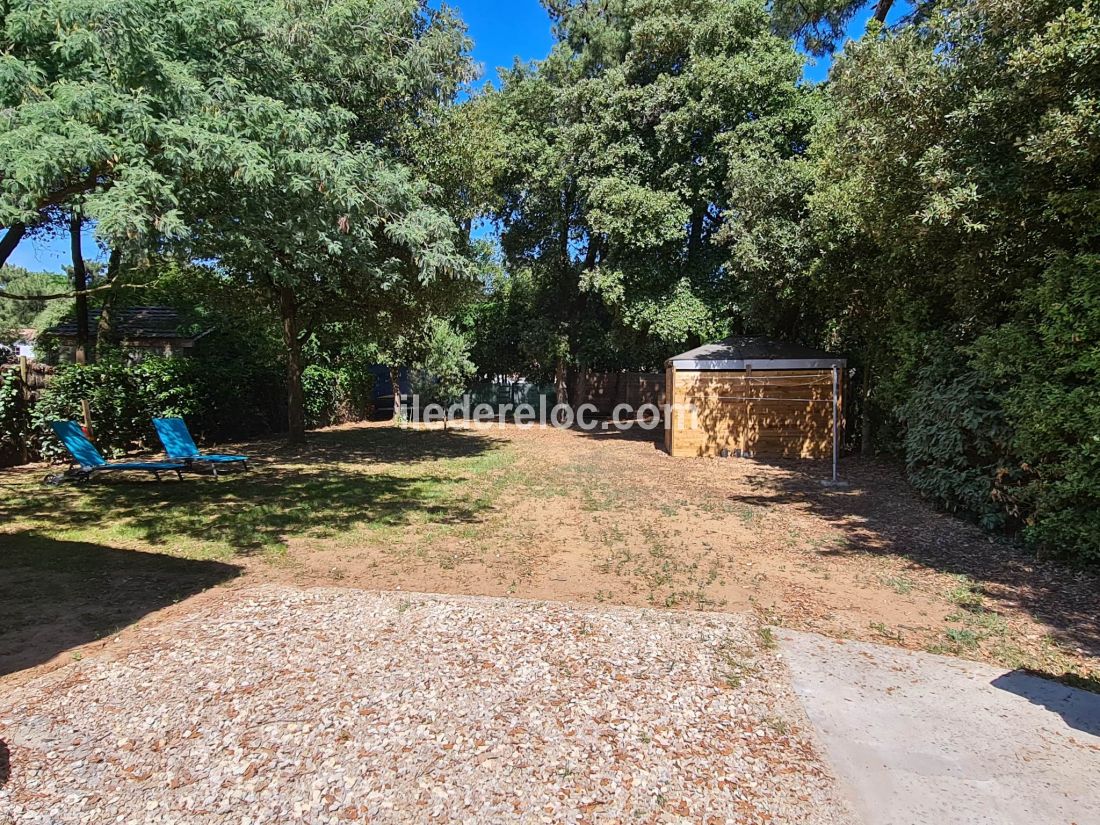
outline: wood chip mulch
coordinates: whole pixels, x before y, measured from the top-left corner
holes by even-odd
[[[0,775],[0,822],[36,823],[555,822],[845,823],[851,816],[815,746],[782,664],[751,617],[617,608],[591,608],[504,599],[431,596],[267,585],[228,596],[225,602],[151,628],[135,649],[77,661],[0,696],[0,752],[6,750],[8,769]]]

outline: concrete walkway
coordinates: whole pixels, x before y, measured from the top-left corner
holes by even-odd
[[[783,631],[781,648],[799,694],[833,765],[866,825],[943,825],[988,823],[992,825],[1098,825],[1100,821],[1100,697],[1018,672],[1007,672],[977,663],[868,644],[836,641],[810,634]]]

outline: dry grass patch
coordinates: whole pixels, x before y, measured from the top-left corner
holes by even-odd
[[[93,638],[218,581],[273,581],[675,608],[706,611],[753,611],[766,623],[980,659],[1060,677],[1095,679],[1100,651],[1100,582],[1097,575],[1034,559],[962,522],[934,511],[915,498],[893,467],[846,461],[847,491],[825,490],[817,482],[827,469],[810,462],[670,459],[652,441],[551,430],[421,431],[366,424],[312,434],[308,447],[294,450],[272,443],[246,446],[257,458],[258,471],[217,482],[193,476],[181,483],[103,482],[79,488],[45,489],[38,470],[0,472],[0,546],[5,575],[0,590],[8,611],[7,631],[0,638],[0,662],[34,633],[49,635],[59,616],[86,617],[84,634],[56,633],[58,639]],[[95,615],[102,591],[117,592],[129,558],[135,559],[129,588],[157,578],[159,563],[184,585],[156,600],[120,595],[133,608],[103,619]],[[63,570],[64,559],[89,547],[91,556],[114,559],[105,577]],[[31,607],[7,582],[40,580],[46,612]],[[43,649],[67,650],[62,640]],[[192,568],[181,562],[226,566]]]

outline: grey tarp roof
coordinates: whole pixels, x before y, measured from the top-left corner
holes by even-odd
[[[846,366],[846,360],[824,351],[762,337],[748,336],[733,336],[720,342],[705,345],[673,357],[667,362],[678,370],[744,370],[748,368],[759,369],[823,369]]]

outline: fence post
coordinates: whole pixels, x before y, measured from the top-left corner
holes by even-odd
[[[90,404],[87,399],[82,399],[81,403],[82,409],[84,426],[89,440],[94,440],[94,433],[92,423]]]
[[[31,397],[29,382],[28,360],[26,355],[20,355],[18,361],[18,375],[20,386],[20,399],[24,409],[29,408]],[[30,457],[29,440],[25,437],[21,439],[20,450],[20,459],[23,464],[29,463]]]

